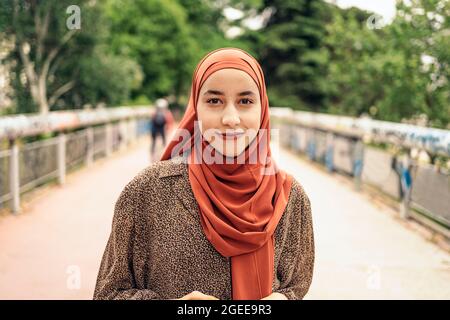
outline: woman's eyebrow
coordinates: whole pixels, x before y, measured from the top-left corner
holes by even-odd
[[[238,96],[244,96],[251,95],[255,96],[256,94],[254,92],[250,91],[244,91],[240,93],[239,92]]]
[[[208,90],[203,94],[205,95],[209,94],[218,95],[224,95],[224,93],[218,90]]]
[[[217,90],[208,90],[203,94],[205,95],[209,94],[216,95],[223,95],[225,94],[221,91]],[[252,91],[245,91],[238,93],[238,96],[244,96],[251,95],[255,96],[256,94]]]

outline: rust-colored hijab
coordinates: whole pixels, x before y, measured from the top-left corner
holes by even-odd
[[[263,72],[258,62],[245,51],[235,48],[222,48],[210,52],[199,62],[193,76],[189,104],[174,136],[164,151],[160,160],[170,159],[188,151],[188,164],[189,178],[193,193],[199,206],[199,216],[204,233],[209,241],[220,254],[226,257],[231,257],[232,298],[236,300],[247,299],[260,299],[272,293],[274,265],[274,232],[287,204],[293,177],[277,168],[271,156],[270,145],[269,105]],[[206,147],[212,148],[207,141],[199,136],[197,127],[197,102],[201,87],[207,78],[214,72],[226,68],[235,68],[248,73],[256,83],[259,89],[262,109],[260,130],[255,138],[245,150],[245,163],[236,161],[231,164],[226,162],[209,164],[210,162],[200,161]],[[184,140],[181,131],[189,131],[190,138]],[[248,158],[257,154],[258,161],[250,161]]]

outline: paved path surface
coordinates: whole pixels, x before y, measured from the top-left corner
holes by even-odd
[[[372,203],[364,196],[354,191],[349,184],[328,174],[288,152],[282,151],[278,160],[281,167],[294,174],[307,191],[312,204],[316,243],[316,262],[313,283],[306,299],[364,299],[391,298],[422,299],[440,298],[450,299],[450,256],[418,234],[406,228],[383,208]],[[149,140],[145,139],[126,153],[117,154],[69,175],[65,187],[54,186],[46,188],[44,192],[26,205],[23,213],[17,216],[5,215],[0,217],[0,299],[91,299],[101,257],[109,234],[115,202],[125,184],[139,171],[149,165]]]

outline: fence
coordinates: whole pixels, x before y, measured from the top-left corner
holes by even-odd
[[[131,145],[141,136],[147,134],[151,108],[115,108],[112,110],[51,113],[47,116],[30,116],[27,124],[26,117],[17,115],[15,119],[1,119],[0,124],[0,132],[9,142],[8,149],[0,151],[0,205],[4,206],[9,201],[12,213],[20,212],[20,195],[38,186],[53,180],[57,180],[59,184],[64,184],[67,172],[83,165],[89,166],[98,159],[110,156],[115,151],[122,150]],[[25,136],[32,136],[44,132],[50,132],[58,134],[54,137],[30,143],[21,144],[21,138]],[[17,121],[19,116],[22,121]]]
[[[305,154],[309,159],[324,164],[329,171],[336,171],[353,177],[357,188],[365,184],[375,188],[399,202],[402,217],[417,219],[450,238],[450,177],[448,169],[440,168],[430,164],[421,164],[412,160],[408,155],[409,148],[416,147],[448,156],[450,149],[450,131],[430,129],[430,135],[425,128],[420,128],[413,134],[414,127],[408,126],[409,133],[401,139],[392,139],[402,135],[395,131],[399,124],[393,124],[393,130],[383,121],[378,128],[376,120],[368,125],[365,119],[362,124],[354,118],[312,114],[307,112],[295,112],[289,109],[272,108],[271,113],[272,128],[279,129],[280,142],[283,146],[291,149],[295,152]],[[402,154],[392,154],[386,150],[380,149],[363,142],[368,137],[373,141],[396,144],[399,150],[403,150]],[[435,138],[420,138],[431,136]]]

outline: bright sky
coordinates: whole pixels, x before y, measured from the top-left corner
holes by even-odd
[[[374,12],[382,16],[385,23],[390,23],[395,15],[395,0],[379,0],[375,1],[359,0],[330,0],[326,2],[336,3],[339,7],[346,8],[354,6],[362,9]]]
[[[396,11],[395,6],[395,0],[379,0],[375,1],[361,0],[324,0],[331,3],[336,3],[340,7],[344,8],[348,8],[353,6],[362,9],[370,11],[380,15],[383,17],[383,24],[389,24],[393,20]],[[228,19],[233,20],[241,18],[243,13],[239,10],[229,7],[224,10],[224,14]],[[253,29],[257,29],[261,27],[262,21],[261,17],[256,17],[256,18],[247,20],[245,23],[247,26]],[[241,31],[239,27],[231,27],[227,32],[228,35],[232,37],[238,35]]]

